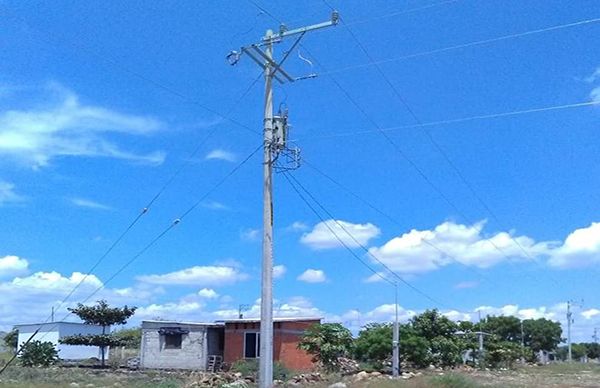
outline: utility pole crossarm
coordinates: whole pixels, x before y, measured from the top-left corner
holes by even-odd
[[[339,22],[339,13],[333,10],[331,20],[309,26],[288,30],[286,29],[285,25],[282,25],[279,33],[271,36],[271,40],[277,40],[282,39],[289,36],[300,34],[328,27],[337,25]],[[266,36],[262,41],[267,41],[268,39]]]

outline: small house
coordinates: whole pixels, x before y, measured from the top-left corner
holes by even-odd
[[[148,320],[141,323],[142,334],[140,356],[140,367],[145,368],[180,369],[207,370],[215,369],[222,362],[224,347],[223,323],[208,323],[165,321]]]
[[[16,325],[15,328],[18,332],[18,347],[22,346],[39,328],[39,330],[31,340],[32,341],[39,340],[43,342],[50,342],[54,345],[58,352],[58,356],[64,360],[80,360],[92,358],[101,358],[101,348],[94,346],[68,345],[59,343],[59,340],[67,336],[75,335],[102,334],[102,326],[92,325],[74,322],[47,322],[49,323],[29,324],[24,324]]]
[[[298,349],[298,344],[304,331],[314,324],[320,323],[322,318],[302,318],[290,317],[288,318],[275,318],[273,325],[273,355],[274,361],[280,361],[287,369],[302,371],[310,370],[314,367],[311,356],[305,351]],[[260,319],[235,319],[224,321],[224,362],[230,365],[239,360],[246,359],[256,359],[260,357]]]

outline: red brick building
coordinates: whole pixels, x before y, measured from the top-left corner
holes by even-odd
[[[275,318],[273,336],[274,344],[273,355],[274,361],[280,361],[287,369],[304,371],[313,369],[313,363],[309,354],[297,348],[300,338],[304,331],[312,325],[321,322],[321,318]],[[230,365],[234,362],[241,359],[253,359],[259,357],[260,341],[260,319],[236,319],[224,321],[224,362]]]

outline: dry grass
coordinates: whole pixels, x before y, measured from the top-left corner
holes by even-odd
[[[600,366],[592,364],[557,364],[541,367],[523,367],[509,371],[459,371],[445,372],[441,375],[434,371],[406,380],[391,380],[383,378],[369,381],[353,382],[348,378],[344,380],[350,388],[467,388],[492,387],[600,387]],[[47,388],[70,387],[72,382],[83,388],[99,387],[166,388],[184,388],[190,380],[187,373],[160,372],[151,370],[131,372],[77,368],[24,368],[12,365],[0,378],[0,387],[29,388]],[[329,381],[314,387],[325,388],[330,384],[341,380],[331,375]]]

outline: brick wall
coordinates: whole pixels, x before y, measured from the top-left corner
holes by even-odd
[[[297,348],[298,343],[301,336],[304,331],[313,324],[319,323],[319,320],[274,322],[274,348],[273,357],[275,361],[279,361],[287,368],[293,370],[302,371],[311,370],[314,366],[311,360],[311,356],[304,351]],[[246,332],[260,332],[260,325],[258,322],[227,322],[225,328],[224,362],[231,364],[238,360],[243,359],[244,355],[244,336]]]

